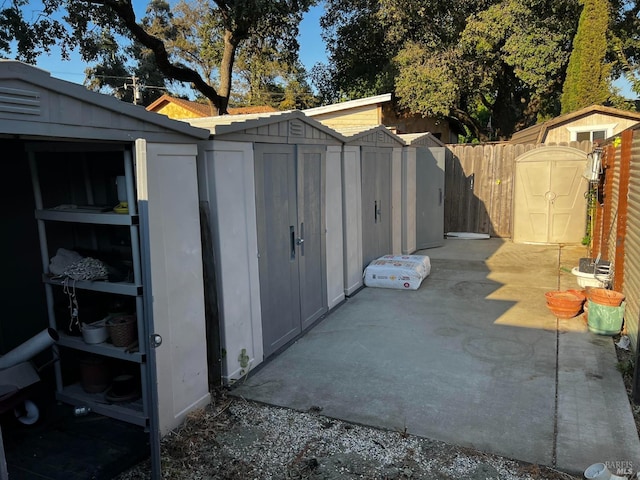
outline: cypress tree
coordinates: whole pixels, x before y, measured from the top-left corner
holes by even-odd
[[[568,113],[595,104],[603,104],[608,98],[610,94],[609,83],[610,65],[605,62],[605,57],[607,49],[607,32],[611,13],[609,0],[579,0],[583,7],[580,17],[577,31],[573,41],[573,47],[566,74],[561,101],[561,114]]]

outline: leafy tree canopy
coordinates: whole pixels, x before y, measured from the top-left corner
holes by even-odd
[[[559,114],[562,90],[582,8],[581,0],[453,0],[449,2],[434,0],[328,0],[329,7],[323,19],[324,34],[329,46],[329,66],[317,66],[314,80],[322,79],[318,86],[324,97],[353,98],[354,92],[372,94],[393,91],[399,108],[420,115],[452,119],[459,122],[476,138],[483,140],[508,137],[516,130]],[[611,63],[610,75],[604,75],[608,86],[612,79],[623,73],[632,79],[640,59],[640,33],[637,1],[611,0],[611,11],[617,14],[609,24],[605,62]],[[610,95],[600,102],[612,102],[616,99]]]
[[[49,51],[54,44],[59,45],[64,58],[76,47],[86,63],[104,60],[105,39],[124,37],[136,42],[149,51],[157,68],[164,77],[191,85],[209,99],[220,113],[225,113],[231,92],[232,72],[238,49],[250,39],[262,38],[291,55],[296,55],[298,50],[297,38],[298,26],[303,14],[317,0],[200,0],[194,8],[181,1],[173,11],[138,21],[131,0],[43,0],[43,8],[36,16],[26,17],[28,0],[11,0],[11,4],[0,10],[0,50],[32,64],[39,54]],[[148,11],[157,14],[164,9],[163,0],[153,0]]]
[[[583,6],[576,35],[573,40],[573,47],[566,74],[562,95],[562,113],[568,113],[595,104],[603,104],[610,96],[610,76],[611,66],[604,61],[607,51],[607,34],[610,22],[610,6],[608,0],[581,0]]]

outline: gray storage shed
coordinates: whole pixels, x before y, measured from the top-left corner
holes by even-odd
[[[223,381],[233,383],[286,345],[344,299],[341,151],[344,139],[341,135],[298,111],[265,114],[211,117],[188,120],[192,125],[210,129],[211,139],[200,144],[199,173],[201,198],[209,203],[218,288],[221,340],[223,351]]]
[[[443,143],[429,132],[398,135],[407,144],[403,150],[402,179],[402,254],[409,254],[418,250],[440,246],[444,244],[444,207],[445,185],[445,161],[447,149]]]
[[[343,150],[343,175],[344,195],[343,200],[344,222],[344,251],[345,295],[351,295],[363,285],[363,271],[371,261],[383,255],[401,253],[402,199],[401,161],[404,141],[383,126],[379,125],[374,127],[351,128],[338,130],[347,138]]]

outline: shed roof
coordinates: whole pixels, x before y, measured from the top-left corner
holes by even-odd
[[[401,134],[397,134],[407,145],[415,145],[426,146],[435,147],[433,146],[441,147],[445,147],[445,144],[439,139],[429,132],[422,132],[424,133]]]
[[[549,130],[563,124],[569,123],[589,115],[596,113],[600,113],[614,117],[619,117],[633,119],[640,121],[640,113],[634,112],[598,105],[593,105],[576,111],[559,116],[542,123],[534,125],[514,133],[510,139],[510,143],[525,144],[533,144],[544,143],[546,137]]]
[[[194,126],[209,129],[212,138],[224,136],[225,139],[277,143],[344,143],[345,139],[340,133],[307,116],[298,110],[239,115],[229,115],[187,119],[183,120]]]
[[[155,113],[146,111],[143,107],[123,102],[113,97],[87,90],[84,86],[51,77],[49,72],[19,61],[0,60],[0,135],[17,135],[33,138],[49,138],[86,139],[106,141],[132,141],[138,138],[156,141],[183,143],[208,137],[209,132]]]
[[[391,144],[397,146],[404,146],[406,143],[401,137],[391,131],[383,125],[378,125],[373,127],[369,126],[357,127],[350,127],[335,129],[346,138],[346,143],[353,145],[362,145],[381,146]]]
[[[209,105],[176,97],[167,94],[166,93],[145,108],[149,111],[157,112],[165,106],[171,104],[176,105],[190,112],[198,117],[209,117],[214,113]],[[264,106],[232,107],[228,109],[228,113],[232,115],[251,114],[256,113],[273,112],[277,111],[274,107]]]

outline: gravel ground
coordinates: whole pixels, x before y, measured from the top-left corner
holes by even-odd
[[[161,449],[163,478],[191,480],[277,480],[294,479],[333,480],[346,479],[390,480],[411,479],[444,480],[578,480],[583,478],[543,466],[535,465],[411,435],[401,431],[386,431],[340,421],[323,416],[320,409],[303,412],[260,404],[227,395],[226,389],[215,392],[212,404],[191,414],[181,427],[163,438]],[[617,347],[618,367],[626,386],[636,423],[640,432],[640,408],[631,401],[631,387],[633,367],[633,353]],[[149,462],[143,462],[114,480],[137,480],[150,478]],[[618,335],[611,340],[618,342]]]
[[[192,413],[181,427],[164,438],[162,442],[162,478],[216,480],[228,479],[257,480],[282,479],[317,479],[328,480],[349,479],[510,480],[540,479],[557,480],[575,480],[579,478],[550,468],[529,464],[436,441],[412,436],[400,431],[386,431],[347,423],[324,417],[321,411],[298,412],[288,409],[269,406],[228,396],[222,391],[216,393],[214,402],[206,408]],[[143,463],[119,476],[117,480],[149,479],[149,464]]]

